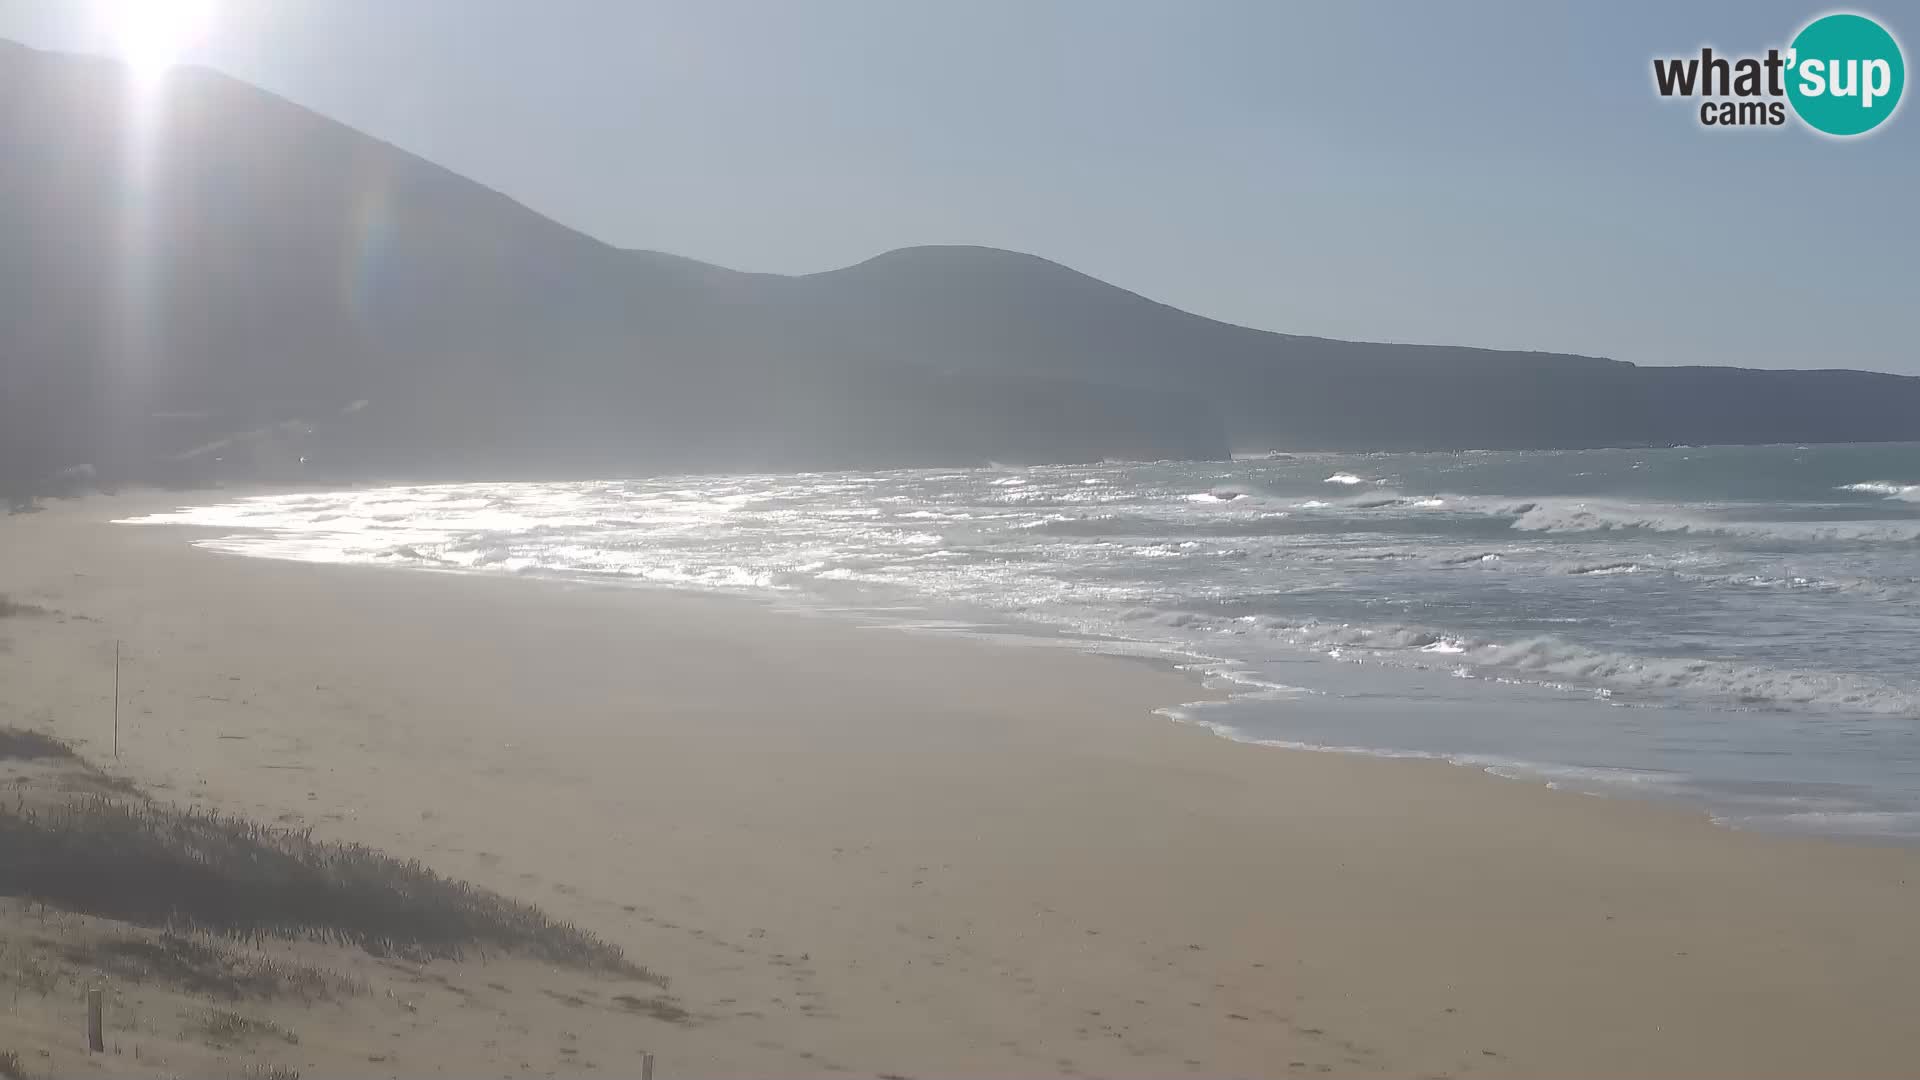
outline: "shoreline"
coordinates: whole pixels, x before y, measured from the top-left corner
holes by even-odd
[[[373,844],[530,901],[615,939],[636,959],[668,974],[703,1023],[648,1035],[648,1047],[686,1074],[805,1073],[1174,1075],[1347,1073],[1489,1075],[1899,1075],[1920,1051],[1902,1007],[1920,988],[1920,952],[1905,929],[1920,852],[1722,829],[1680,805],[1585,799],[1442,764],[1244,746],[1150,712],[1194,699],[1192,675],[1119,657],[886,629],[690,594],[475,575],[362,575],[363,568],[209,556],[173,530],[107,526],[145,495],[70,502],[1,522],[0,592],[63,615],[0,621],[0,709],[101,753],[102,641],[129,642],[123,769],[168,798],[314,826],[321,835]]]
[[[1348,755],[1384,760],[1428,760],[1558,792],[1676,807],[1730,830],[1920,850],[1920,833],[1882,824],[1888,818],[1910,819],[1914,814],[1877,808],[1796,813],[1784,807],[1826,786],[1812,781],[1776,780],[1775,804],[1753,802],[1739,780],[1639,764],[1530,756],[1518,752],[1405,742],[1356,744],[1332,733],[1340,724],[1306,722],[1321,729],[1319,739],[1305,731],[1268,733],[1243,727],[1246,709],[1278,690],[1330,699],[1304,714],[1353,712],[1348,697],[1373,697],[1383,679],[1398,685],[1391,696],[1404,698],[1415,670],[1371,666],[1364,680],[1330,679],[1324,672],[1305,681],[1322,689],[1274,685],[1250,661],[1207,651],[1205,642],[1178,642],[1081,629],[1037,616],[941,607],[927,599],[868,600],[737,585],[703,585],[613,574],[570,573],[539,566],[507,573],[490,564],[319,560],[257,553],[247,541],[234,547],[204,543],[228,537],[273,538],[276,530],[257,525],[130,520],[119,524],[172,531],[209,554],[388,571],[428,571],[442,574],[542,582],[555,586],[745,602],[767,613],[848,622],[865,627],[1000,645],[1060,648],[1105,658],[1136,661],[1179,676],[1195,687],[1195,695],[1151,710],[1166,720],[1251,748]],[[248,487],[197,492],[207,499],[169,499],[190,493],[150,491],[132,497],[155,500],[139,516],[202,505],[223,505],[260,497],[297,498],[342,488]],[[1594,694],[1551,682],[1523,683],[1531,703],[1491,695],[1476,703],[1480,713],[1594,708]],[[1649,701],[1632,707],[1690,712],[1701,704]],[[458,484],[395,485],[395,487],[463,487]],[[1324,662],[1317,652],[1307,652],[1313,667]],[[1809,826],[1798,819],[1811,816],[1821,821]],[[1436,697],[1414,707],[1432,708]]]

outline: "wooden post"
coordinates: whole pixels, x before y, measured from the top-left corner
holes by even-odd
[[[653,1080],[654,1055],[650,1052],[644,1052],[642,1057],[641,1070],[641,1080]]]
[[[115,640],[114,669],[113,737],[113,754],[116,760],[119,760],[118,744],[119,724],[118,719],[120,699],[120,639]]]
[[[102,1011],[103,991],[98,988],[90,988],[87,992],[87,1033],[90,1052],[99,1053],[104,1051],[104,1044],[102,1026]]]

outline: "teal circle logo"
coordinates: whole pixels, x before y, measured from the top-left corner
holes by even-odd
[[[1824,16],[1810,23],[1794,38],[1789,49],[1787,95],[1796,114],[1811,127],[1825,134],[1844,137],[1864,134],[1884,122],[1897,108],[1904,86],[1904,59],[1896,39],[1876,21],[1858,14],[1840,13]]]

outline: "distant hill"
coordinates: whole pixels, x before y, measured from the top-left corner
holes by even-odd
[[[1261,332],[1187,314],[1033,256],[980,247],[910,248],[831,272],[794,277],[742,273],[663,253],[619,250],[555,223],[476,183],[250,86],[206,70],[175,71],[145,123],[137,119],[117,64],[0,43],[0,493],[28,489],[83,464],[104,480],[415,478],[1223,456],[1232,448],[1445,448],[1920,438],[1920,379],[1862,373],[1655,369],[1582,356],[1346,342]]]

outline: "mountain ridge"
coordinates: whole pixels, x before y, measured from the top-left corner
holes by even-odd
[[[740,271],[671,253],[616,247],[428,160],[214,70],[174,70],[144,121],[129,110],[125,74],[114,62],[0,45],[0,493],[34,490],[79,465],[108,480],[365,479],[1224,457],[1234,448],[1435,449],[1920,438],[1920,379],[1870,373],[1650,367],[1574,354],[1346,341],[1237,326],[1181,310],[1036,255],[972,245],[904,246],[843,267],[794,276]]]

